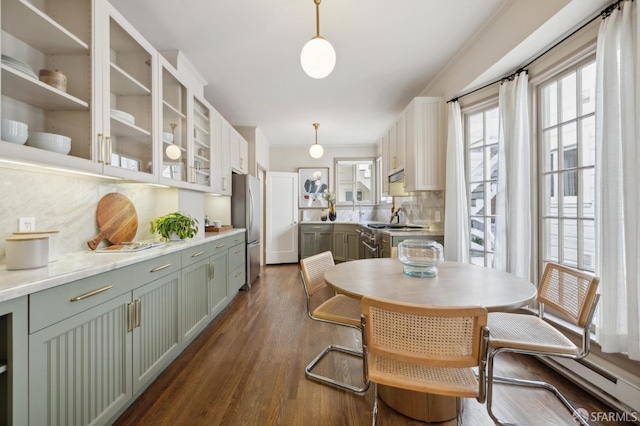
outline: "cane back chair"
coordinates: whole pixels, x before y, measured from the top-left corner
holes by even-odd
[[[475,398],[480,402],[485,402],[485,372],[488,334],[486,309],[482,307],[436,307],[391,301],[366,296],[361,300],[365,373],[369,381],[373,382],[375,396],[372,414],[372,424],[376,424],[378,405],[378,384],[420,392],[456,397]],[[479,375],[475,376],[472,367],[478,367]]]
[[[538,288],[538,296],[539,308],[538,315],[530,315],[519,313],[490,313],[488,321],[490,330],[487,379],[487,411],[496,424],[508,424],[497,418],[492,409],[494,382],[530,387],[537,387],[549,390],[570,410],[576,420],[584,425],[588,424],[558,389],[550,383],[530,380],[494,376],[493,369],[495,356],[500,353],[507,352],[538,356],[554,356],[575,359],[585,358],[590,348],[590,329],[599,297],[596,293],[599,282],[599,278],[587,273],[553,263],[547,263]],[[544,309],[545,305],[552,308],[581,329],[582,337],[581,347],[575,344],[557,329],[545,320]]]
[[[342,294],[336,294],[325,300],[312,311],[312,298],[322,289],[327,287],[324,277],[324,272],[330,267],[335,265],[331,251],[327,251],[300,260],[301,277],[306,297],[307,314],[312,320],[348,327],[356,330],[361,338],[360,317],[360,301]],[[325,347],[305,368],[305,375],[309,379],[361,394],[367,391],[369,384],[366,380],[362,386],[357,386],[312,372],[313,368],[326,356],[332,352],[340,352],[351,356],[363,358],[362,350],[349,348],[341,345],[332,344]]]

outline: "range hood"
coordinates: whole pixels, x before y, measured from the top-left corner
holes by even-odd
[[[389,187],[388,194],[391,196],[409,196],[409,194],[405,191],[404,186],[404,170],[395,173],[389,176]]]

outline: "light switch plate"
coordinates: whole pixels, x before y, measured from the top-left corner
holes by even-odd
[[[435,212],[435,219],[434,217],[435,222],[440,222],[441,220],[441,211],[437,210]]]
[[[35,218],[33,217],[26,217],[22,218],[19,218],[19,230],[20,232],[24,232],[35,231]]]

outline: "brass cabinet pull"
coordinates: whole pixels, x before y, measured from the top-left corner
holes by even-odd
[[[172,266],[172,263],[170,263],[151,269],[150,272],[153,273],[162,270],[171,266]]]
[[[127,328],[127,332],[132,332],[134,328],[133,322],[134,312],[134,304],[130,302],[127,303],[128,315],[127,321],[128,325]]]
[[[191,255],[192,258],[197,257],[205,253],[203,252],[205,251],[202,251],[195,253]]]
[[[320,229],[323,227],[321,226],[312,226],[312,229]]]
[[[213,262],[211,260],[209,263],[209,280],[213,280],[215,277],[215,266]]]
[[[111,136],[107,136],[106,138],[108,150],[108,154],[105,159],[105,163],[108,165],[111,165],[111,160],[113,152],[112,145],[112,140]]]
[[[235,250],[234,253],[236,254],[242,252],[242,249],[237,249],[239,250]]]
[[[235,241],[233,242],[239,242],[243,240],[243,238],[238,238],[233,240]]]
[[[73,302],[79,301],[93,296],[99,294],[108,290],[112,288],[114,286],[112,285],[107,285],[105,287],[91,291],[81,295],[77,296],[71,298],[70,301]]]
[[[104,157],[103,159],[104,153],[104,134],[100,133],[98,133],[99,149],[98,163],[103,163],[104,161]]]
[[[134,327],[140,327],[141,323],[141,299],[137,297],[134,301],[135,305],[135,318],[136,318]]]
[[[215,248],[218,249],[216,248],[221,248],[225,246],[227,244],[222,243],[224,244],[217,245]]]

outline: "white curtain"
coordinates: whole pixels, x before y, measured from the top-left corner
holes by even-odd
[[[531,252],[532,232],[530,203],[531,198],[530,141],[528,98],[528,76],[526,72],[520,72],[514,79],[501,84],[499,92],[499,103],[501,130],[499,141],[499,158],[498,185],[496,205],[496,234],[495,269],[507,271],[525,279],[531,280]]]
[[[640,210],[640,164],[637,127],[640,111],[640,76],[637,7],[636,2],[625,2],[607,18],[602,21],[598,36],[596,59],[596,186],[598,259],[595,273],[601,278],[600,290],[602,294],[596,334],[604,352],[626,352],[632,360],[640,360],[640,321],[638,288],[639,284],[638,267],[640,260],[638,250]]]
[[[460,107],[458,101],[449,102],[448,120],[448,128],[446,160],[445,222],[444,227],[444,256],[446,260],[469,263],[469,222],[464,161],[464,140],[462,130],[462,119]]]

